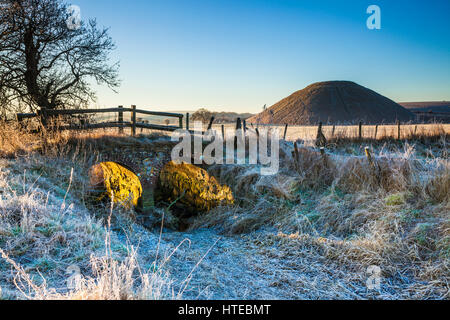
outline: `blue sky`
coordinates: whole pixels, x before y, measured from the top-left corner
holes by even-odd
[[[75,0],[71,3],[80,6],[83,19],[96,17],[100,25],[110,27],[110,34],[118,46],[112,58],[121,62],[120,76],[123,82],[118,95],[105,88],[98,88],[98,107],[135,104],[139,107],[157,110],[194,110],[200,107],[207,107],[212,110],[224,110],[240,112],[259,112],[264,104],[270,105],[314,82],[330,80],[350,80],[372,89],[396,101],[411,101],[450,100],[450,1],[377,1],[308,1],[280,0],[276,1],[194,0]],[[368,30],[366,8],[374,3],[381,8],[382,30]]]

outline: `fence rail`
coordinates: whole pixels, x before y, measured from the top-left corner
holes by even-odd
[[[23,120],[41,117],[45,119],[61,116],[69,116],[95,114],[116,113],[118,121],[97,123],[89,123],[89,121],[79,124],[57,125],[53,127],[57,130],[87,130],[94,129],[117,128],[119,129],[119,133],[123,133],[123,128],[131,128],[132,135],[135,136],[137,128],[172,132],[183,128],[183,120],[185,115],[178,113],[161,112],[144,110],[137,109],[135,105],[130,108],[125,108],[120,106],[117,108],[95,109],[52,110],[44,110],[37,113],[20,113],[16,114],[16,119],[20,124]],[[138,114],[153,116],[160,116],[178,119],[178,126],[153,124],[147,122],[139,122],[140,118],[137,117]],[[124,121],[124,113],[130,113],[131,117],[131,121]],[[186,128],[189,128],[188,123],[186,123]]]

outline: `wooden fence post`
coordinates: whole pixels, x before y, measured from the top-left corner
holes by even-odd
[[[333,125],[332,132],[332,139],[334,139],[335,135],[335,133],[336,125]]]
[[[288,128],[288,124],[286,124],[285,127],[284,133],[283,140],[286,140],[287,132]]]
[[[246,120],[243,120],[243,125],[244,135],[246,133],[247,129],[247,125]]]
[[[241,118],[237,118],[236,125],[235,137],[234,141],[235,149],[237,148],[238,131],[241,130],[242,130],[242,123]]]
[[[186,130],[189,131],[189,120],[190,122],[189,117],[190,119],[190,115],[188,112],[186,115]]]
[[[377,140],[378,128],[380,126],[376,125],[375,130],[374,140],[376,141]]]
[[[401,123],[398,119],[397,123],[398,127],[398,140],[401,140]]]
[[[132,114],[132,136],[136,136],[136,106],[134,105],[131,106],[132,112],[131,110]]]
[[[297,142],[294,142],[294,148],[293,155],[295,168],[298,173],[299,171],[299,152]]]
[[[183,117],[179,117],[179,128],[182,129],[183,129]]]
[[[242,123],[241,118],[237,118],[236,125],[236,130],[241,130],[242,128]]]
[[[327,141],[324,135],[322,130],[323,126],[322,122],[320,122],[318,127],[318,131],[317,135],[316,144],[318,147],[325,146],[327,143]]]
[[[365,147],[365,153],[368,160],[371,165],[373,166],[374,164],[372,156],[370,152],[370,148],[369,147]]]
[[[118,113],[118,123],[119,125],[123,125],[123,111],[120,110]],[[119,127],[118,132],[119,130],[119,134],[123,134],[124,129],[122,128],[124,127]],[[117,108],[122,109],[123,109],[123,106],[120,106]]]
[[[215,118],[216,117],[212,116],[208,125],[207,131],[211,130],[212,128],[213,123],[215,119]]]
[[[224,125],[221,125],[221,128],[223,141],[225,141],[225,130]]]
[[[359,141],[362,141],[362,131],[363,123],[364,122],[360,121],[359,126]]]
[[[381,169],[379,165],[380,164],[376,162],[370,151],[370,149],[369,147],[365,147],[365,153],[369,163],[373,170],[373,171],[378,183],[381,183],[381,177],[380,173]]]
[[[23,115],[19,114],[16,114],[16,118],[18,123],[18,127],[21,129],[25,128],[24,127],[23,122],[22,124],[23,119]]]

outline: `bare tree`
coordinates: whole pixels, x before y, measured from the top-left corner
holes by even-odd
[[[0,0],[0,98],[6,103],[25,106],[32,111],[62,108],[84,107],[91,101],[95,100],[95,93],[91,87],[92,80],[101,85],[107,85],[113,90],[119,86],[118,73],[118,63],[109,63],[109,54],[116,48],[108,33],[108,29],[98,28],[95,20],[81,21],[79,25],[71,28],[68,24],[70,13],[67,5],[60,0]]]
[[[192,115],[191,120],[194,121],[200,121],[204,123],[208,123],[208,122],[213,115],[210,111],[204,108],[201,108],[198,110]]]

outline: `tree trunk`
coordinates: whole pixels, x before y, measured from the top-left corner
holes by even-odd
[[[26,66],[25,79],[27,90],[30,96],[33,101],[40,109],[42,111],[41,116],[44,126],[46,123],[47,117],[45,111],[47,109],[55,109],[49,102],[48,98],[40,89],[38,83],[38,78],[39,74],[38,70],[39,58],[39,47],[34,44],[33,30],[30,29],[25,32],[24,37],[25,50],[26,60]]]

